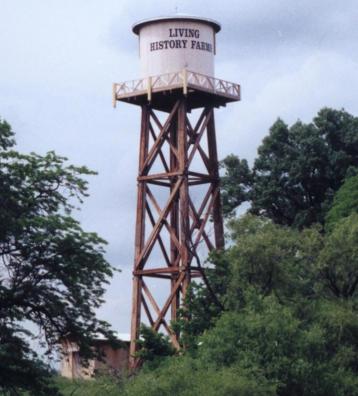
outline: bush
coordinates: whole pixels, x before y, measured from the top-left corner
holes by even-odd
[[[272,396],[276,394],[275,390],[276,386],[268,381],[263,377],[253,375],[247,371],[234,367],[224,367],[219,370],[202,366],[198,361],[189,357],[177,357],[173,358],[168,358],[160,367],[153,371],[144,371],[128,383],[123,391],[123,396],[136,396],[140,395],[151,396],[196,396],[200,395],[211,396]]]

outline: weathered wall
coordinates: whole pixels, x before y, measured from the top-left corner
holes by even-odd
[[[63,356],[61,362],[61,376],[72,379],[79,379],[77,378],[87,379],[92,378],[96,372],[119,372],[127,369],[128,365],[129,351],[129,343],[125,343],[124,347],[117,349],[113,349],[109,344],[104,341],[100,341],[97,346],[99,350],[103,355],[103,361],[95,359],[90,359],[86,368],[82,363],[79,354],[78,346],[74,343],[63,340],[62,344]]]

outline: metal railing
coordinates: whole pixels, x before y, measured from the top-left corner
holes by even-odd
[[[184,69],[181,71],[153,76],[146,78],[117,83],[113,83],[113,106],[116,107],[116,101],[128,97],[143,95],[147,94],[148,99],[150,102],[153,92],[163,91],[167,89],[182,88],[184,94],[187,94],[189,88],[196,88],[220,95],[226,96],[235,100],[240,100],[240,85]]]

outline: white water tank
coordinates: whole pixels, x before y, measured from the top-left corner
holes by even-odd
[[[185,68],[190,71],[214,77],[214,57],[216,50],[216,44],[215,35],[221,28],[219,23],[213,20],[205,18],[183,15],[174,15],[176,16],[161,17],[149,19],[136,23],[133,27],[133,32],[139,36],[140,61],[141,71],[141,77],[146,78],[146,77],[181,71]]]

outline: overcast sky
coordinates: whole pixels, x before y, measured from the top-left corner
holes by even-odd
[[[137,38],[131,31],[132,24],[141,19],[178,12],[213,18],[221,22],[222,30],[217,37],[216,76],[242,85],[242,100],[216,112],[216,123],[220,159],[232,152],[253,162],[258,145],[278,115],[290,124],[299,119],[308,123],[322,106],[345,109],[358,116],[358,4],[356,0],[333,1],[329,0],[219,0],[192,1],[66,0],[0,0],[0,116],[10,122],[16,134],[19,151],[44,153],[53,149],[78,165],[84,164],[100,173],[90,180],[90,197],[77,215],[86,230],[97,232],[109,242],[107,256],[110,262],[122,270],[113,280],[106,296],[106,303],[98,314],[110,321],[118,332],[128,332],[130,324],[131,274],[133,258],[138,140],[140,112],[135,106],[120,104],[113,110],[111,106],[111,83],[139,78],[139,67]]]

